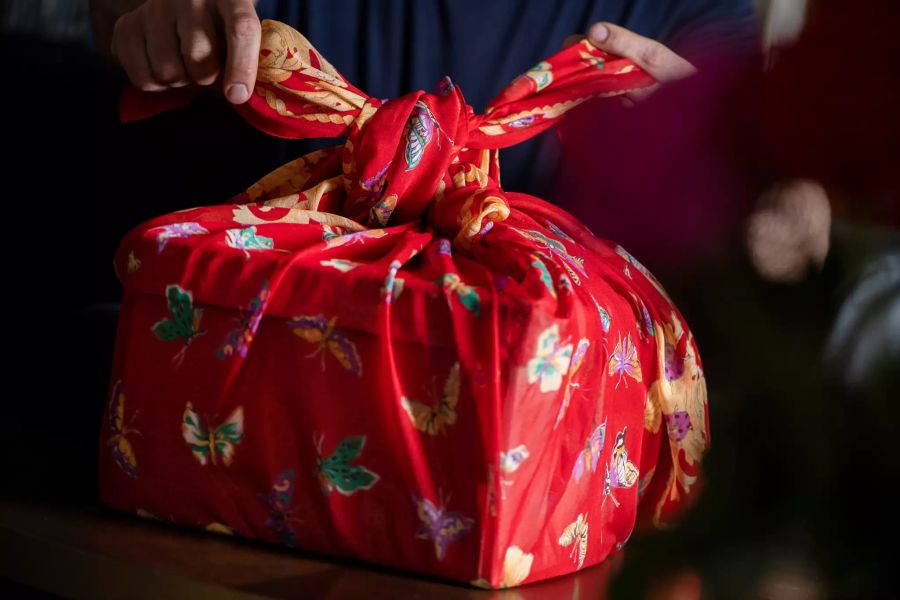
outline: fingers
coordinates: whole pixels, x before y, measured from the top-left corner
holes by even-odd
[[[168,3],[160,2],[148,2],[136,10],[143,12],[142,24],[146,41],[146,50],[151,70],[156,83],[167,87],[181,87],[189,83],[184,64],[182,60],[180,45],[176,28],[176,16],[169,8]]]
[[[224,24],[224,36],[227,47],[227,55],[224,76],[224,90],[226,96],[231,103],[239,104],[247,101],[254,86],[257,74],[258,58],[261,40],[261,26],[252,0],[218,0],[218,8]]]
[[[255,82],[261,34],[253,0],[148,0],[136,9],[120,17],[115,26],[111,49],[136,87],[146,91],[156,91],[191,84],[211,85],[223,74],[222,62],[225,57],[224,88],[229,101],[240,103],[248,99]],[[227,48],[227,53],[222,51],[223,43]]]
[[[180,54],[188,75],[192,81],[201,85],[209,85],[215,82],[220,73],[219,38],[212,15],[207,6],[206,2],[202,0],[184,0],[176,4],[177,16],[177,35],[180,41]]]
[[[632,60],[659,82],[663,83],[677,80],[693,75],[697,71],[691,64],[664,45],[656,41],[639,35],[619,26],[603,22],[594,24],[588,31],[588,39],[596,46],[609,53],[625,57]]]
[[[157,83],[149,62],[146,46],[146,39],[140,15],[135,10],[120,17],[115,24],[111,46],[111,51],[122,66],[133,85],[139,89],[146,91],[160,91],[166,87]]]

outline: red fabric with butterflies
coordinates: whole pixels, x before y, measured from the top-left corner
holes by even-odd
[[[118,247],[114,262],[125,289],[100,459],[101,498],[112,507],[150,517],[492,587],[509,587],[560,575],[600,562],[626,542],[638,521],[664,523],[696,492],[700,461],[708,445],[706,395],[702,369],[693,338],[657,280],[622,248],[597,238],[567,213],[536,198],[501,190],[497,150],[536,135],[587,98],[620,94],[653,82],[631,63],[581,42],[540,63],[505,88],[482,115],[474,115],[458,88],[445,79],[434,94],[418,92],[386,102],[369,97],[348,82],[297,32],[278,22],[265,21],[256,93],[240,110],[251,124],[271,134],[285,137],[346,136],[344,144],[304,156],[278,169],[226,204],[193,208],[156,218],[135,228]],[[178,103],[171,96],[123,95],[122,118],[141,118]]]

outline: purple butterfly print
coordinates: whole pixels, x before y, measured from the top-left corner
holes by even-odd
[[[269,291],[268,282],[265,282],[261,290],[246,309],[241,311],[241,325],[227,334],[225,339],[216,352],[217,359],[223,360],[229,356],[236,354],[242,358],[246,358],[249,349],[260,323],[269,299]]]
[[[664,417],[666,424],[669,437],[675,443],[681,442],[692,428],[692,424],[690,418],[689,413],[685,411],[676,411],[671,414],[665,414]]]
[[[139,473],[138,468],[117,445],[113,445],[112,452],[114,459],[118,465],[128,477],[137,478]]]
[[[581,365],[581,361],[584,360],[584,356],[587,352],[587,349],[591,347],[591,342],[586,338],[581,338],[578,342],[578,346],[575,350],[575,354],[572,357],[572,365],[570,369],[574,368],[576,369]]]
[[[642,301],[640,304],[642,313],[643,325],[646,331],[650,336],[655,337],[655,329],[651,318],[648,310],[645,304]]]
[[[496,292],[503,292],[509,285],[513,280],[512,278],[506,275],[501,275],[495,279],[494,285]]]
[[[641,340],[646,342],[648,339],[647,335],[655,338],[655,329],[648,310],[644,302],[638,297],[634,293],[630,293],[631,297],[638,308],[640,313],[640,327],[638,331]]]
[[[524,128],[529,126],[533,123],[535,119],[535,115],[527,115],[527,116],[516,119],[508,123],[507,125],[512,128]]]
[[[590,341],[583,337],[578,344],[571,360],[570,371],[578,369],[586,353],[590,346]]]
[[[280,473],[268,494],[260,496],[270,512],[265,525],[275,533],[281,543],[287,546],[292,547],[296,545],[296,535],[293,530],[291,523],[298,520],[294,515],[294,510],[291,506],[295,489],[294,480],[295,474],[294,470],[286,470]]]
[[[125,402],[122,393],[122,381],[118,379],[113,388],[107,410],[109,415],[108,424],[112,435],[118,434],[123,430],[122,416],[119,415],[120,411],[124,414],[124,407],[121,405]]]
[[[530,453],[525,445],[519,445],[518,447],[512,448],[506,452],[501,452],[500,470],[504,473],[514,473],[530,455]]]
[[[132,445],[126,436],[131,433],[140,435],[140,432],[129,428],[129,425],[125,423],[125,398],[122,392],[122,383],[119,379],[113,389],[108,410],[109,415],[110,435],[108,441],[114,460],[127,476],[134,478],[138,477],[138,468]]]
[[[594,430],[586,441],[584,449],[579,453],[572,471],[572,475],[578,483],[583,476],[586,470],[596,472],[605,439],[606,423],[606,419],[602,424]]]
[[[536,230],[516,230],[522,235],[546,249],[550,251],[552,255],[560,259],[574,282],[578,285],[582,285],[578,272],[585,277],[587,274],[584,267],[584,259],[576,256],[570,255],[564,244],[558,240],[551,238]]]
[[[445,96],[452,92],[455,86],[449,76],[444,76],[438,84],[436,89],[436,93],[441,96]]]
[[[186,222],[182,223],[176,223],[163,226],[160,231],[156,234],[157,246],[157,250],[158,254],[162,252],[170,239],[179,238],[187,238],[194,235],[206,234],[210,233],[205,228],[198,223],[192,222]]]
[[[290,322],[289,325],[292,329],[304,329],[325,331],[328,326],[328,321],[322,314],[312,316],[301,316],[297,317]]]
[[[640,364],[636,347],[633,342],[629,331],[626,338],[622,338],[620,332],[617,344],[611,356],[608,368],[608,372],[610,376],[618,375],[616,389],[626,375],[638,382],[642,382],[642,370]],[[627,378],[625,381],[627,387]]]
[[[676,347],[672,344],[666,341],[665,346],[665,355],[664,364],[665,376],[668,381],[675,381],[681,378],[684,374],[685,369],[684,365],[685,359],[676,355]]]
[[[362,372],[362,364],[355,345],[346,337],[342,333],[336,332],[332,332],[328,339],[340,349],[340,353],[347,359],[341,361],[343,364],[346,360],[347,369],[357,376],[361,376]],[[336,355],[339,354],[332,348],[332,353]]]
[[[374,176],[360,180],[360,185],[362,189],[368,192],[373,192],[377,193],[382,191],[384,186],[387,172],[393,161],[388,161]]]
[[[465,536],[471,529],[474,524],[474,520],[449,511],[443,505],[436,507],[430,500],[412,496],[417,506],[418,515],[421,522],[416,534],[417,539],[433,540],[437,559],[442,561],[450,545]]]
[[[552,222],[548,220],[546,223],[548,228],[553,234],[566,240],[574,242],[573,238],[572,238]]]

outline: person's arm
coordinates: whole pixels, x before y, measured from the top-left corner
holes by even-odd
[[[255,10],[256,0],[92,0],[91,13],[96,45],[102,50],[108,48],[113,57],[121,64],[133,85],[144,91],[158,91],[191,83],[210,85],[221,80],[226,97],[233,103],[242,103],[248,100],[256,79],[261,33],[259,20]]]

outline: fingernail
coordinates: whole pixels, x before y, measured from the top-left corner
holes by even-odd
[[[595,43],[602,43],[608,38],[609,34],[608,29],[604,26],[599,24],[592,27],[589,33],[590,40]]]
[[[238,104],[246,102],[249,98],[249,92],[246,86],[242,84],[233,84],[226,89],[226,97],[231,103]]]

